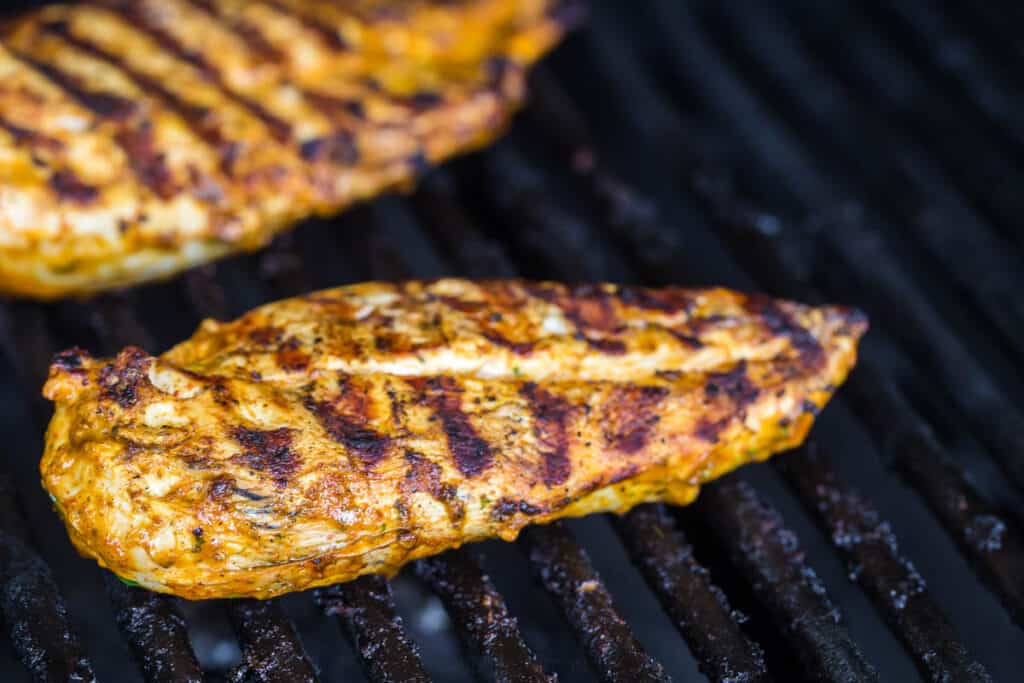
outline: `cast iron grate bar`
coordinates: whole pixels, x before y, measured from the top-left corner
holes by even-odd
[[[972,567],[1000,599],[1004,606],[1021,626],[1024,615],[1024,588],[1016,578],[1024,569],[1024,538],[1020,537],[1012,520],[999,513],[975,491],[960,468],[953,463],[934,437],[926,423],[913,410],[898,388],[874,362],[870,347],[865,346],[856,371],[847,382],[844,398],[851,403],[882,450],[886,465],[896,470],[901,477],[927,504],[950,536],[955,539]],[[774,287],[789,296],[820,299],[816,292],[797,280],[792,273],[801,271],[801,265],[786,260],[786,255],[797,251],[784,245],[784,231],[768,235],[758,229],[760,210],[733,196],[721,186],[700,185],[700,189],[717,221],[723,237],[761,281],[773,283]],[[988,543],[992,532],[1006,543]]]
[[[742,481],[722,481],[705,486],[696,503],[703,519],[721,539],[728,539],[730,556],[734,565],[746,578],[758,599],[767,609],[800,660],[808,679],[827,681],[878,681],[878,674],[866,660],[842,623],[841,616],[815,572],[805,563],[796,536],[786,528],[780,515],[760,500],[752,488]]]
[[[933,681],[964,681],[987,682],[992,680],[981,664],[972,660],[939,606],[926,590],[925,581],[910,561],[900,553],[896,536],[888,522],[883,520],[872,504],[858,493],[848,489],[814,442],[778,461],[787,479],[845,561],[850,574],[870,596],[913,657],[922,675]]]
[[[146,680],[152,683],[200,683],[204,678],[189,641],[186,623],[172,598],[139,588],[125,585],[113,575],[105,572],[104,578],[110,600],[114,608],[116,620],[138,663]]]
[[[245,599],[236,599],[227,601],[226,609],[241,645],[243,663],[231,674],[231,680],[240,683],[317,683],[319,679],[292,624],[277,601],[264,601]]]
[[[374,683],[429,683],[429,678],[421,663],[418,648],[407,634],[402,619],[397,613],[389,585],[382,577],[364,576],[353,581],[319,589],[315,593],[317,602],[326,615],[336,616],[355,646],[367,677]]]
[[[4,475],[0,477],[0,586],[0,605],[15,651],[35,681],[40,683],[87,682],[95,681],[95,674],[69,621],[65,605],[50,569],[45,562],[30,546],[28,528],[17,503],[17,489],[9,477]]]
[[[520,542],[526,551],[535,574],[547,590],[558,602],[567,620],[579,638],[595,671],[601,679],[609,683],[666,682],[670,680],[660,665],[647,654],[615,607],[611,596],[586,553],[562,523],[556,522],[549,525],[528,527],[520,535]]]
[[[662,605],[698,660],[701,671],[712,681],[719,683],[742,681],[750,683],[769,681],[762,649],[744,634],[724,592],[711,582],[708,571],[695,560],[691,546],[666,509],[660,505],[643,505],[623,516],[614,517],[613,523],[632,560],[640,569]]]
[[[505,600],[468,550],[462,549],[448,552],[441,556],[418,561],[415,566],[416,572],[440,598],[456,626],[467,649],[475,655],[485,655],[491,666],[479,661],[475,662],[483,679],[505,683],[553,683],[558,677],[547,675],[533,653],[523,640],[514,617],[510,615]]]

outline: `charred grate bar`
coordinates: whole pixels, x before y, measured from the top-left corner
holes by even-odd
[[[590,561],[585,550],[579,546],[562,523],[556,522],[550,525],[525,528],[520,537],[534,571],[541,583],[558,602],[566,618],[583,646],[597,675],[607,683],[644,682],[666,682],[670,680],[660,664],[649,656],[615,608],[611,596]]]
[[[478,666],[482,678],[507,683],[554,683],[558,677],[547,675],[519,633],[516,619],[510,615],[504,599],[467,550],[448,551],[443,556],[417,561],[416,573],[425,580],[439,597],[456,626],[465,645],[472,654],[486,656],[490,664],[489,668],[481,662]]]
[[[912,563],[900,553],[896,537],[889,523],[881,518],[869,501],[845,486],[815,444],[811,444],[779,461],[790,483],[806,506],[816,513],[815,518],[846,562],[848,570],[880,609],[914,657],[921,674],[933,681],[965,681],[987,682],[992,680],[982,665],[972,660],[940,608],[926,591],[925,582]]]
[[[699,661],[701,670],[710,680],[720,683],[769,681],[762,649],[744,634],[724,592],[711,582],[708,571],[694,559],[692,548],[665,508],[660,505],[644,505],[613,521],[620,539],[626,547],[633,561],[641,570],[665,609]]]
[[[28,530],[17,504],[17,491],[10,477],[0,475],[0,592],[0,607],[10,631],[11,640],[18,655],[36,681],[51,683],[70,681],[85,683],[96,680],[92,666],[83,651],[69,621],[64,603],[49,567],[28,544]]]
[[[842,624],[839,612],[828,596],[826,589],[814,571],[804,562],[796,536],[786,528],[780,515],[761,501],[751,486],[739,481],[727,481],[706,486],[696,504],[702,518],[721,539],[729,539],[729,551],[733,564],[746,577],[758,599],[770,613],[800,660],[808,679],[828,681],[878,681],[878,676]]]
[[[365,576],[350,582],[316,590],[316,600],[325,614],[337,617],[357,649],[367,677],[375,683],[428,683],[430,679],[421,663],[418,648],[406,633],[402,619],[397,613],[389,586],[384,579],[374,576]]]
[[[241,645],[243,662],[231,675],[232,682],[244,683],[318,683],[319,679],[303,648],[295,629],[276,600],[262,601],[243,599],[228,600],[227,610]]]

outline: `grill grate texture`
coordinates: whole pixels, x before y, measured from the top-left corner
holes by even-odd
[[[825,4],[799,0],[777,3],[652,0],[644,4],[593,3],[590,26],[569,41],[533,78],[533,102],[506,139],[489,150],[430,173],[410,198],[384,198],[334,219],[311,221],[263,252],[187,273],[177,280],[87,302],[0,303],[0,433],[7,439],[0,483],[0,605],[9,635],[0,645],[2,680],[231,681],[687,680],[982,681],[1016,680],[1024,644],[1024,506],[1024,396],[1021,350],[1024,316],[1020,182],[1024,173],[1021,50],[1009,17],[1023,18],[1012,2],[951,6],[934,0]],[[617,520],[592,518],[528,530],[514,547],[494,542],[421,561],[390,582],[375,577],[264,603],[230,601],[190,604],[123,585],[74,555],[39,483],[36,464],[49,407],[37,396],[51,353],[76,343],[100,354],[134,343],[156,353],[188,335],[202,317],[228,318],[277,297],[372,278],[434,277],[446,274],[738,286],[811,301],[837,299],[867,309],[874,324],[859,369],[815,429],[815,444],[709,486],[692,510],[645,506]]]

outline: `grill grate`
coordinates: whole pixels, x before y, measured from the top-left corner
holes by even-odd
[[[470,669],[442,661],[449,624],[481,678],[505,681],[646,680],[686,677],[697,669],[714,681],[817,680],[909,680],[916,672],[926,680],[1011,680],[1024,626],[1024,541],[1018,512],[1024,483],[1024,415],[1017,409],[1022,325],[1020,195],[1024,127],[1016,114],[1024,85],[1006,64],[1022,55],[1002,16],[989,5],[946,10],[929,1],[844,6],[791,0],[782,6],[653,0],[637,10],[595,2],[592,27],[573,39],[533,81],[534,103],[506,142],[430,175],[410,201],[387,199],[281,238],[266,252],[191,272],[177,281],[81,304],[5,304],[0,313],[5,382],[0,384],[11,477],[0,478],[0,606],[12,633],[13,652],[0,651],[0,663],[43,681],[92,680],[198,681],[350,680],[409,681],[466,677]],[[106,353],[132,342],[155,351],[185,336],[202,316],[225,318],[274,298],[365,278],[432,277],[446,273],[659,282],[727,283],[805,299],[838,298],[867,307],[876,324],[848,388],[816,429],[817,444],[708,487],[691,511],[647,505],[612,523],[625,551],[668,616],[639,619],[624,556],[592,539],[598,520],[529,529],[520,540],[521,565],[506,567],[467,548],[420,562],[393,583],[370,577],[286,599],[189,605],[122,584],[71,555],[59,526],[37,485],[36,456],[48,409],[36,395],[51,353],[75,342]],[[581,669],[563,634],[514,597],[528,565],[547,593],[525,595],[557,605],[592,669]],[[353,649],[339,652],[323,615],[336,616]],[[680,659],[669,623],[684,637],[694,660]],[[867,430],[866,439],[842,406],[848,405]],[[972,570],[996,599],[976,588]],[[629,29],[646,40],[626,42]]]

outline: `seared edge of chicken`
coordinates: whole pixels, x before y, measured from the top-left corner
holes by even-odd
[[[556,42],[576,17],[572,3],[556,0],[376,0],[353,3],[306,0],[94,0],[29,12],[0,31],[0,291],[42,298],[84,294],[162,277],[233,252],[256,249],[301,218],[337,210],[388,188],[408,185],[425,166],[486,143],[499,133],[523,98],[526,69]]]
[[[272,595],[351,579],[366,573],[392,574],[406,562],[492,536],[512,540],[524,525],[599,511],[623,512],[644,501],[691,502],[701,484],[739,466],[800,444],[817,413],[851,369],[866,321],[859,312],[837,307],[812,307],[724,290],[646,289],[605,285],[575,286],[517,281],[476,282],[448,279],[431,282],[369,283],[328,290],[263,306],[231,323],[205,321],[193,337],[158,358],[132,347],[107,360],[73,349],[57,356],[43,393],[57,404],[41,465],[42,477],[80,552],[145,587],[191,598]]]

